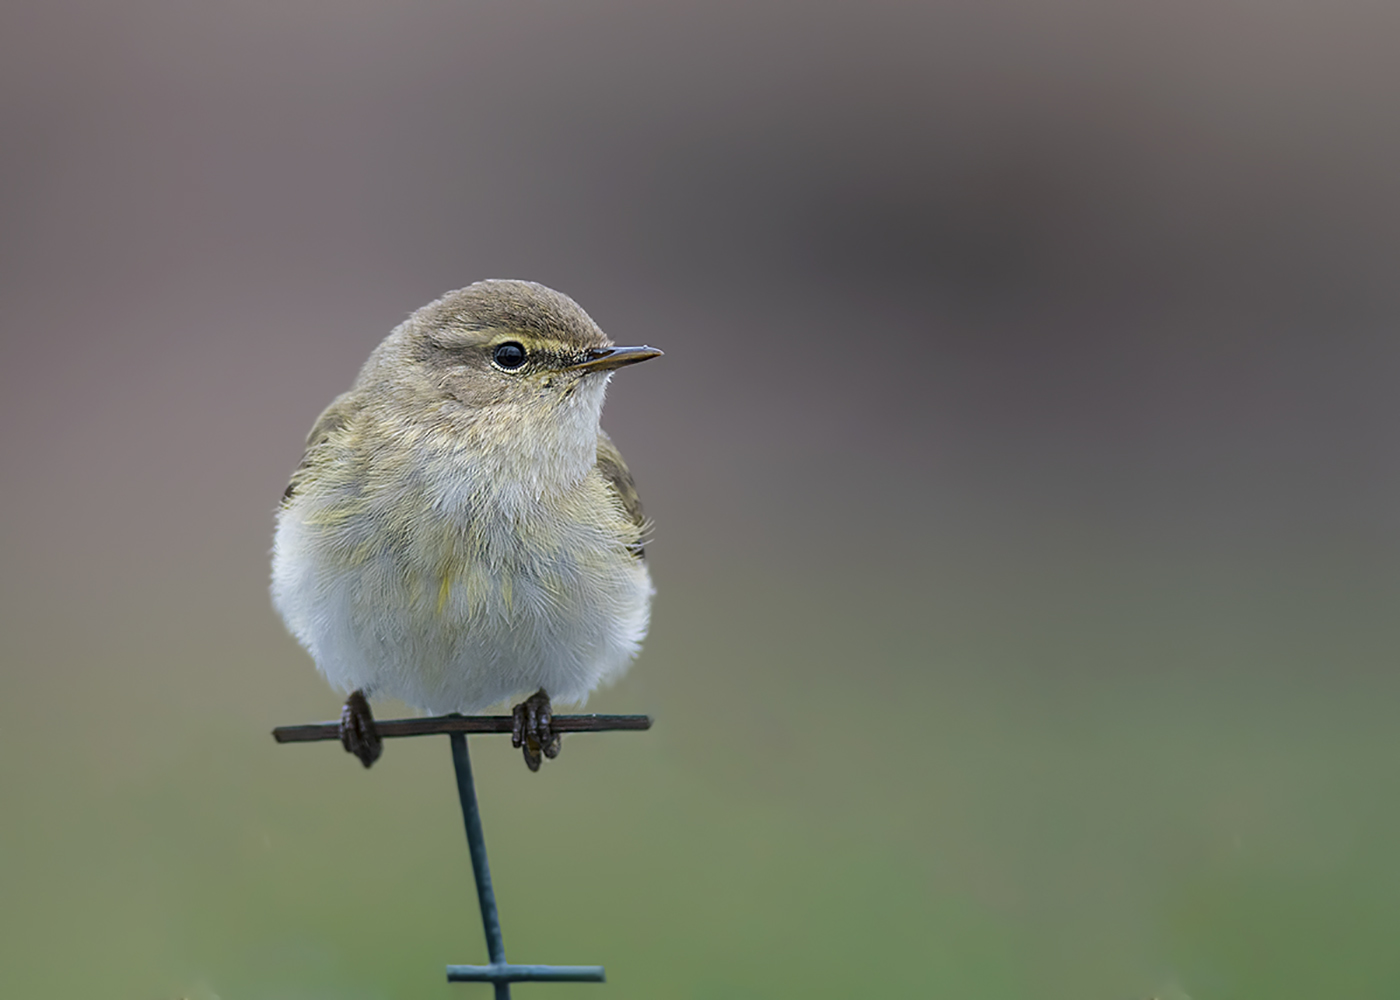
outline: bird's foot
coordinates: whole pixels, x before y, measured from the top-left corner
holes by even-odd
[[[340,740],[345,750],[354,755],[368,768],[381,756],[383,748],[382,739],[378,733],[368,702],[362,690],[355,690],[348,698],[343,708],[340,723]]]
[[[538,771],[541,764],[541,753],[545,757],[552,759],[558,755],[561,745],[561,735],[551,731],[552,707],[546,691],[542,688],[523,702],[513,707],[512,747],[521,748],[526,763],[531,771]]]

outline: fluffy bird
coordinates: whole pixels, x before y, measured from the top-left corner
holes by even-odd
[[[661,355],[651,347],[617,347],[571,298],[534,282],[492,280],[454,291],[416,311],[374,350],[350,390],[335,399],[316,421],[278,511],[271,572],[273,604],[330,684],[349,694],[341,718],[341,743],[369,768],[383,750],[367,699],[392,696],[431,714],[470,713],[535,692],[514,707],[514,740],[532,771],[559,752],[560,737],[551,731],[552,700],[576,704],[627,669],[647,631],[653,589],[643,550],[649,527],[628,467],[599,424],[606,388],[614,370]]]

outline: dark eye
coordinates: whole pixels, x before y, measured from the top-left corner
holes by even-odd
[[[495,363],[504,369],[517,369],[525,363],[526,353],[522,345],[516,342],[505,342],[496,347],[493,356]]]

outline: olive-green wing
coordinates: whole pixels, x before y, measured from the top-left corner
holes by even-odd
[[[291,477],[282,497],[282,505],[287,505],[299,492],[314,462],[316,450],[329,443],[332,437],[346,426],[359,407],[349,392],[337,397],[318,418],[307,437],[303,458]]]
[[[645,516],[640,498],[633,479],[620,452],[606,434],[600,430],[597,451],[597,468],[617,496],[621,506],[637,529],[636,541],[627,547],[639,558],[645,558],[644,546],[650,526]]]

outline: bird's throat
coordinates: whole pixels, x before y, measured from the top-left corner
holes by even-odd
[[[474,507],[489,504],[505,514],[543,504],[576,488],[596,465],[600,416],[607,379],[597,376],[583,379],[576,390],[561,400],[548,398],[527,406],[515,403],[483,408],[472,414],[459,431],[452,456],[453,474],[470,492]]]

